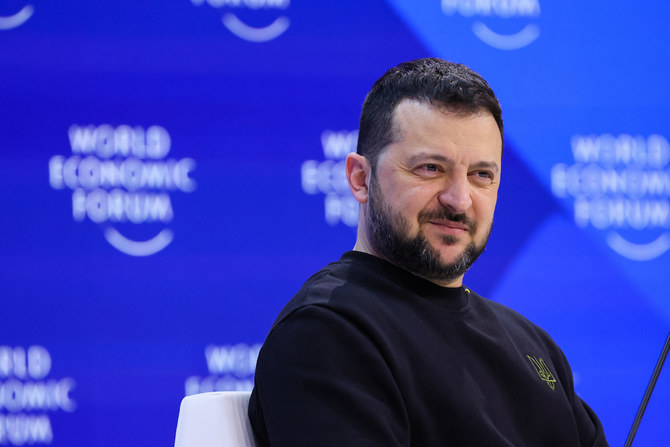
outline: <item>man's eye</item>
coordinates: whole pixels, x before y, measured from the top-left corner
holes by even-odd
[[[491,184],[493,180],[493,175],[491,172],[487,171],[476,171],[470,174],[476,178],[478,182],[487,184]]]
[[[439,164],[433,163],[425,163],[416,166],[413,170],[414,174],[420,177],[431,178],[438,177],[442,171],[443,172],[442,168]]]

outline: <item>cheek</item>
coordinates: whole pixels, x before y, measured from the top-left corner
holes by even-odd
[[[473,201],[473,203],[477,217],[485,221],[492,220],[493,218],[497,200],[497,195],[488,195],[484,194],[477,196],[476,200]]]
[[[426,188],[418,187],[409,183],[398,182],[389,188],[385,196],[395,209],[403,213],[417,212],[431,205],[431,192],[426,190]]]

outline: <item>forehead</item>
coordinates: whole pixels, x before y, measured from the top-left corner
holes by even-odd
[[[383,151],[390,154],[413,156],[417,151],[470,158],[483,158],[487,161],[500,163],[502,152],[502,138],[496,122],[492,114],[486,110],[470,113],[450,110],[446,108],[436,107],[429,103],[412,100],[402,100],[395,109],[393,116],[393,134],[392,143]]]

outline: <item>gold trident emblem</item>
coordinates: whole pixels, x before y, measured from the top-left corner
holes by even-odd
[[[542,358],[538,358],[527,354],[527,357],[531,363],[541,379],[553,390],[555,390],[557,380],[549,369],[545,362]]]

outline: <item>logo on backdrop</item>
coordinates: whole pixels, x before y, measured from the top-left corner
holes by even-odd
[[[562,163],[554,165],[551,172],[551,182],[553,194],[560,199],[570,198],[574,200],[574,218],[577,225],[583,228],[591,227],[606,232],[606,241],[610,248],[622,256],[635,261],[647,261],[660,257],[670,249],[670,145],[663,135],[602,134],[598,135],[573,135],[571,143],[574,163],[570,165]]]
[[[449,16],[458,15],[468,18],[473,18],[472,31],[480,40],[492,47],[503,50],[515,50],[528,46],[540,36],[540,28],[536,22],[541,13],[539,0],[440,0],[443,13]],[[497,32],[496,21],[500,27],[500,19],[510,22],[520,22],[520,28],[509,32]]]
[[[358,220],[358,203],[352,195],[347,182],[345,167],[345,160],[348,153],[356,151],[358,130],[348,131],[337,131],[325,130],[320,137],[325,160],[308,160],[302,163],[301,170],[301,177],[302,189],[306,194],[315,195],[324,194],[324,216],[327,223],[334,226],[340,222],[351,227],[356,227]]]
[[[71,395],[76,385],[74,379],[68,377],[59,379],[50,377],[52,358],[48,350],[41,346],[19,347],[0,346],[0,445],[19,445],[51,444],[54,439],[50,414],[57,412],[73,412],[76,408],[76,404]]]
[[[241,39],[252,42],[266,42],[275,39],[283,34],[290,27],[290,19],[284,14],[290,5],[290,0],[191,0],[193,5],[200,6],[206,3],[211,7],[224,9],[222,20],[223,25],[232,33]]]
[[[210,345],[206,347],[204,352],[208,370],[208,375],[203,377],[199,376],[190,376],[185,381],[185,396],[206,392],[217,391],[250,391],[253,387],[253,379],[258,355],[262,345],[258,344],[251,345],[240,343],[235,345]]]
[[[172,221],[174,214],[169,193],[178,192],[192,193],[197,185],[190,176],[196,165],[192,158],[173,159],[167,157],[171,147],[171,140],[167,130],[160,126],[143,127],[122,125],[115,128],[108,124],[97,125],[84,126],[72,125],[68,131],[72,155],[68,157],[56,155],[49,160],[49,179],[52,189],[72,189],[72,213],[74,220],[80,222],[87,219],[105,226],[104,235],[107,241],[119,251],[132,256],[148,256],[161,251],[172,242],[174,234],[167,226]],[[141,240],[136,240],[122,233],[121,227],[137,234],[137,226],[146,226],[150,232],[149,239],[145,234]]]
[[[20,9],[19,11],[11,15],[0,15],[0,30],[7,30],[19,27],[27,21],[33,15],[34,11],[34,7],[29,4]]]

